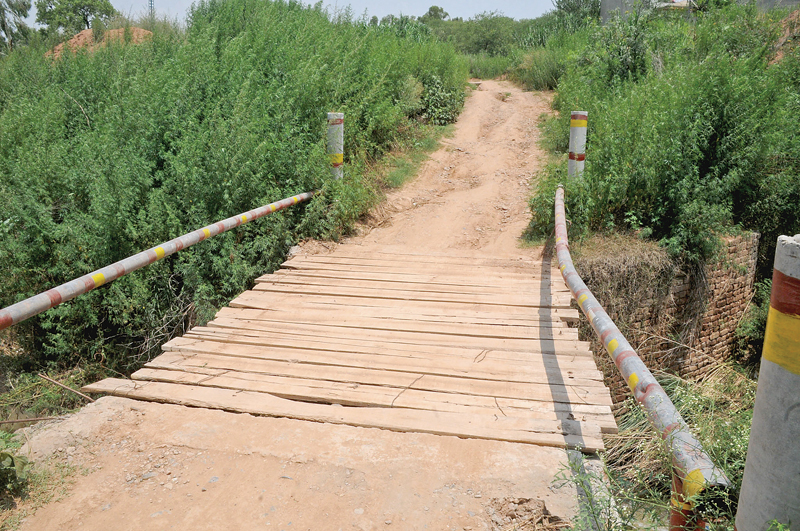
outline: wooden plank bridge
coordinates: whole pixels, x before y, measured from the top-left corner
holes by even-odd
[[[84,391],[153,401],[348,425],[575,448],[591,453],[603,448],[602,433],[616,433],[610,396],[586,342],[579,341],[576,329],[567,325],[578,318],[578,311],[570,308],[570,295],[559,273],[548,260],[486,258],[461,251],[459,255],[400,254],[389,247],[367,253],[355,245],[339,245],[333,253],[290,258],[276,273],[260,277],[253,289],[240,295],[217,314],[214,320],[166,343],[163,353],[127,379],[109,379],[84,387]]]

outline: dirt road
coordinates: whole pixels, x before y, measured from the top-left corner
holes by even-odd
[[[237,414],[106,397],[63,421],[29,429],[26,450],[34,461],[68,462],[78,468],[67,496],[38,510],[23,523],[21,529],[281,529],[348,530],[405,529],[455,530],[512,529],[514,513],[534,506],[527,498],[543,499],[552,513],[569,518],[574,512],[574,490],[552,488],[552,482],[566,456],[563,450],[510,443],[388,431]],[[506,83],[487,81],[468,100],[453,137],[445,141],[413,182],[390,194],[374,225],[343,245],[396,247],[416,251],[456,249],[507,257],[537,257],[541,250],[519,246],[519,237],[528,221],[526,200],[530,182],[543,157],[537,146],[537,118],[550,107],[544,95],[523,92]],[[325,246],[311,244],[300,251],[310,253]]]

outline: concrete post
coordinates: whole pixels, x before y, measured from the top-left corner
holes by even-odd
[[[577,178],[583,171],[584,167],[588,113],[585,111],[572,111],[570,125],[569,151],[568,172],[569,179]]]
[[[343,175],[343,125],[344,113],[335,113],[329,112],[327,115],[328,124],[327,139],[327,152],[331,163],[333,179],[341,179]]]
[[[770,521],[776,520],[780,523],[795,526],[800,524],[800,234],[793,237],[780,236],[776,248],[770,305],[767,322],[754,412],[743,480],[736,519],[736,528],[740,531],[759,531],[768,529]]]

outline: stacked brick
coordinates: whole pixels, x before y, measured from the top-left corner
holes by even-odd
[[[753,295],[759,237],[755,232],[723,238],[724,249],[721,259],[699,271],[677,270],[664,293],[645,293],[636,301],[625,301],[625,309],[605,308],[651,371],[667,371],[692,380],[703,379],[716,365],[730,358],[736,339],[735,332]],[[628,387],[588,326],[582,326],[581,339],[590,340],[600,368],[603,372],[617,408],[631,395]],[[603,305],[603,286],[593,286],[586,282]]]

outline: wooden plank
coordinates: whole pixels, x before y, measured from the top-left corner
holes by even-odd
[[[236,349],[229,349],[227,357],[224,352],[194,353],[188,357],[171,351],[156,358],[146,366],[158,361],[160,367],[170,365],[202,367],[217,370],[230,370],[268,375],[325,380],[354,384],[426,389],[433,391],[440,390],[434,380],[421,378],[425,375],[461,380],[469,385],[473,382],[479,384],[486,380],[499,384],[511,383],[516,385],[537,384],[561,390],[571,387],[590,389],[598,388],[600,393],[606,393],[602,375],[588,371],[562,371],[558,368],[541,366],[538,371],[524,370],[509,379],[503,375],[483,370],[476,364],[478,370],[454,374],[445,367],[420,368],[412,366],[399,367],[390,363],[378,363],[368,367],[354,365],[328,364],[298,361],[293,359],[270,359],[236,356]],[[419,379],[415,386],[410,385]],[[197,346],[196,351],[203,350]]]
[[[283,417],[364,427],[374,427],[404,432],[408,431],[525,443],[559,447],[578,448],[586,452],[594,452],[604,449],[599,427],[591,433],[584,432],[580,435],[536,431],[532,429],[507,428],[511,423],[505,421],[506,417],[492,417],[485,415],[466,416],[456,413],[415,410],[400,408],[355,408],[305,403],[283,399],[268,394],[249,391],[239,391],[155,382],[141,383],[118,379],[107,379],[83,388],[84,392],[95,393],[108,393],[118,396],[260,415]]]
[[[474,407],[470,414],[503,414],[495,401],[495,397],[440,392],[401,387],[358,385],[332,381],[294,378],[283,378],[232,371],[217,375],[210,375],[188,371],[180,371],[158,368],[144,368],[134,373],[132,379],[144,381],[160,381],[263,392],[294,400],[332,403],[356,407],[402,407],[416,409],[445,410],[435,409],[435,405],[456,404],[466,407]],[[519,402],[525,401],[520,399],[510,399]]]
[[[567,422],[551,411],[538,411],[529,409],[529,403],[517,400],[505,400],[502,406],[497,398],[431,392],[399,388],[372,388],[368,386],[353,387],[349,386],[337,388],[333,382],[327,382],[328,385],[305,384],[286,380],[269,381],[247,373],[229,372],[215,376],[185,371],[145,368],[134,373],[133,380],[167,382],[228,389],[263,392],[287,399],[298,399],[304,402],[318,402],[355,407],[372,407],[401,408],[460,413],[468,415],[499,415],[513,419],[520,419],[516,429],[531,428],[535,424],[537,430],[579,434],[588,429],[582,424],[597,425],[604,434],[603,428],[593,419],[583,419]],[[510,406],[511,402],[524,403],[523,407]]]
[[[368,271],[355,271],[325,270],[279,269],[273,273],[256,278],[256,282],[267,280],[273,276],[292,276],[297,278],[342,279],[407,283],[421,283],[438,286],[451,286],[489,288],[504,290],[513,289],[523,289],[527,291],[537,291],[541,289],[549,289],[560,292],[569,291],[562,279],[540,280],[533,275],[528,278],[520,278],[511,276],[497,275],[463,276],[451,274],[417,274],[412,272],[400,273],[379,273]]]
[[[381,387],[380,385],[359,383],[351,380],[365,380],[369,378],[374,382],[379,378],[385,383],[382,387],[390,387],[390,382],[398,389],[404,388],[455,394],[504,398],[543,402],[557,402],[611,406],[611,399],[608,390],[597,382],[571,382],[567,378],[565,383],[531,382],[512,382],[482,379],[476,377],[466,378],[426,374],[421,374],[402,385],[410,377],[409,373],[400,373],[380,375],[376,374],[348,377],[350,381],[324,380],[317,375],[301,378],[285,375],[274,376],[260,371],[260,380],[277,384],[280,381],[306,384],[313,380],[317,386],[324,381],[332,385],[345,385],[359,387],[371,386]],[[178,364],[182,366],[190,367],[194,364],[201,367],[215,369],[229,367],[233,370],[254,372],[260,368],[257,360],[249,360],[237,362],[233,359],[227,360],[210,360],[207,356],[196,359],[188,358]],[[314,373],[306,368],[294,372]],[[286,370],[276,372],[292,372]],[[271,370],[266,367],[263,371]]]
[[[286,263],[308,262],[315,263],[331,263],[339,265],[374,265],[391,267],[408,270],[429,266],[439,266],[446,267],[452,270],[453,266],[463,266],[465,271],[469,272],[477,270],[495,270],[508,271],[517,270],[528,271],[534,269],[541,269],[544,265],[541,261],[526,260],[522,259],[490,258],[478,256],[472,257],[456,257],[444,255],[399,255],[383,256],[379,254],[358,256],[335,253],[314,255],[298,256],[289,259]],[[545,262],[544,267],[557,272],[552,262]]]
[[[523,400],[491,397],[472,396],[444,393],[429,393],[425,391],[407,390],[395,397],[388,407],[404,407],[412,409],[427,409],[433,411],[449,411],[455,413],[500,415],[524,418],[533,418],[545,420],[575,420],[579,422],[587,422],[599,426],[602,433],[617,433],[619,429],[609,407],[577,404],[565,404],[557,402],[538,402]],[[235,378],[257,380],[260,376],[244,372],[226,371],[173,363],[162,355],[145,365],[149,369],[161,369],[171,372],[192,373],[194,380],[168,374],[134,373],[134,379],[152,381],[173,381],[183,383],[191,381],[207,382],[207,386],[218,387],[219,380],[204,380],[207,375],[218,376],[226,375]],[[238,385],[234,382],[232,388]]]
[[[333,315],[344,315],[348,317],[362,317],[374,319],[392,319],[396,321],[418,321],[430,323],[450,323],[468,325],[488,325],[514,327],[533,327],[546,326],[554,328],[569,328],[560,318],[553,319],[542,316],[533,318],[505,316],[500,311],[494,316],[453,316],[431,311],[427,312],[423,311],[416,312],[405,309],[401,311],[390,307],[369,307],[349,306],[346,313],[334,310],[330,305],[319,303],[300,302],[290,306],[279,306],[265,310],[263,309],[235,307],[223,307],[216,316],[235,318],[239,315],[248,315],[255,319],[262,317],[274,318],[287,315],[299,317],[308,322],[316,320],[327,320]],[[241,314],[237,312],[252,312]]]
[[[517,372],[522,375],[528,372],[552,369],[560,371],[572,371],[600,377],[591,355],[579,356],[569,356],[564,353],[545,353],[466,349],[460,350],[447,347],[424,349],[404,348],[396,349],[377,343],[364,342],[353,345],[345,345],[334,341],[282,340],[279,335],[265,337],[256,335],[246,335],[219,329],[196,329],[179,338],[175,338],[163,346],[165,351],[191,348],[220,349],[216,344],[238,346],[248,349],[248,356],[253,358],[297,360],[304,362],[346,366],[359,366],[365,363],[391,370],[416,370],[408,367],[426,367],[430,370],[451,371],[455,374],[466,374],[470,371],[493,374],[503,379],[512,379]],[[204,342],[214,344],[202,346]]]
[[[244,307],[260,309],[271,309],[283,304],[289,307],[293,304],[308,303],[325,304],[331,307],[353,307],[384,308],[389,307],[420,311],[433,311],[450,315],[496,315],[500,313],[507,316],[541,316],[573,321],[579,319],[579,310],[571,308],[532,307],[523,307],[481,304],[410,300],[383,299],[371,297],[334,297],[316,294],[287,293],[264,293],[251,290],[243,293],[228,304],[232,307]]]
[[[406,274],[428,274],[445,275],[452,272],[455,266],[443,264],[416,264],[411,267],[393,264],[344,263],[333,261],[317,261],[300,260],[296,258],[282,264],[281,269],[298,270],[360,271],[377,273]],[[530,279],[534,276],[541,276],[546,279],[555,279],[561,276],[559,270],[549,270],[541,271],[531,267],[526,269],[506,267],[474,269],[462,270],[460,276],[466,276],[471,275],[475,278],[486,276],[502,275],[506,278]]]
[[[257,284],[318,286],[344,288],[360,288],[374,290],[399,291],[465,295],[481,295],[498,296],[505,295],[511,298],[519,298],[521,293],[526,298],[541,298],[543,293],[547,296],[561,299],[570,297],[570,292],[565,286],[562,290],[547,283],[533,286],[510,282],[502,286],[457,285],[402,281],[393,281],[370,279],[335,278],[296,274],[275,274],[260,277],[256,280]]]
[[[365,287],[355,287],[349,288],[325,286],[312,286],[300,284],[274,282],[256,284],[251,292],[284,293],[360,298],[372,298],[392,300],[408,300],[465,304],[476,304],[510,306],[529,308],[545,307],[552,308],[570,308],[571,297],[555,295],[551,297],[547,297],[535,295],[524,296],[457,293],[420,292],[404,290],[376,290]]]
[[[355,335],[360,338],[368,338],[374,341],[393,343],[421,345],[438,345],[464,347],[480,347],[484,349],[501,350],[534,351],[545,348],[575,350],[582,348],[588,353],[588,344],[574,339],[543,338],[527,339],[480,337],[468,337],[458,335],[435,333],[379,330],[359,328],[357,335],[353,330],[338,326],[332,326],[321,324],[309,325],[285,323],[274,323],[266,321],[251,321],[239,319],[217,318],[207,324],[208,327],[294,334],[305,337],[321,337],[347,339]]]
[[[513,399],[430,392],[406,388],[420,376],[401,372],[393,381],[394,390],[406,389],[401,396],[397,394],[389,406],[469,413],[471,407],[483,408],[477,413],[498,414],[517,416],[555,420],[569,418],[584,422],[590,422],[599,425],[603,433],[617,433],[616,423],[609,407],[579,404],[566,404],[555,402],[542,402]],[[217,357],[197,354],[187,358],[177,353],[166,353],[146,364],[146,368],[185,372],[203,376],[233,376],[238,378],[259,380],[259,364],[265,361]],[[353,376],[329,371],[329,370],[318,371],[317,377],[348,383],[361,383],[365,381],[377,385],[385,385],[387,373],[360,369],[361,375],[353,371]],[[134,373],[134,379],[150,379],[154,378],[144,373]],[[162,381],[178,381],[176,376],[161,376]],[[209,368],[213,362],[226,369]],[[283,369],[278,368],[274,375],[283,374]],[[209,380],[209,385],[215,386],[214,380]],[[271,374],[274,369],[267,368]]]
[[[215,354],[279,361],[289,361],[346,367],[362,367],[407,372],[423,372],[448,376],[472,377],[505,381],[526,381],[533,374],[543,373],[556,382],[559,377],[566,378],[571,374],[577,377],[599,381],[603,378],[600,372],[580,363],[580,359],[571,359],[564,356],[534,355],[523,361],[509,359],[499,355],[500,351],[481,351],[473,358],[414,355],[416,353],[376,352],[368,350],[361,352],[349,352],[345,350],[314,350],[305,344],[293,348],[267,344],[235,336],[216,337],[212,334],[187,336],[170,341],[164,348],[165,352],[185,352]]]
[[[314,314],[310,312],[295,312],[276,315],[257,310],[238,309],[233,311],[218,312],[217,319],[237,319],[247,322],[254,321],[290,325],[316,326],[385,331],[390,332],[411,332],[452,335],[458,335],[463,337],[486,338],[524,339],[528,340],[541,339],[578,340],[578,330],[573,328],[543,326],[527,327],[513,327],[500,325],[443,323],[382,318],[356,317],[345,315],[336,316],[330,313]]]

